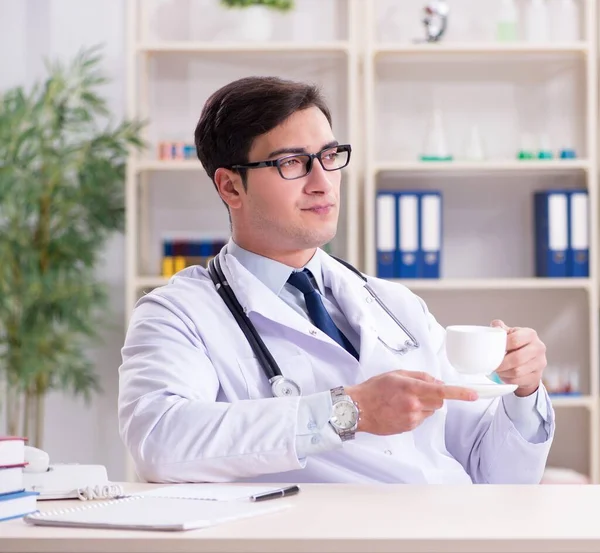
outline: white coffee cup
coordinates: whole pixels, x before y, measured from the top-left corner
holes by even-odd
[[[499,367],[506,353],[507,339],[507,333],[502,328],[472,325],[455,325],[446,327],[446,354],[451,365],[460,373],[470,375],[489,375]]]

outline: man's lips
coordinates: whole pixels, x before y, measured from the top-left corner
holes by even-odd
[[[302,209],[305,211],[324,212],[329,210],[333,208],[336,204],[327,203],[329,204],[321,204]]]

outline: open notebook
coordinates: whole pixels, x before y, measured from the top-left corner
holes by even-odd
[[[142,493],[108,501],[85,503],[81,506],[48,512],[37,512],[24,517],[25,522],[32,525],[143,530],[178,531],[200,529],[230,521],[273,513],[292,506],[288,501],[278,500],[261,503],[240,500],[238,495],[229,491],[230,497],[225,499],[210,497],[205,498],[199,497],[189,491],[181,497],[172,497],[176,493],[171,489],[179,486],[171,486],[152,492]],[[231,495],[236,495],[234,500]]]

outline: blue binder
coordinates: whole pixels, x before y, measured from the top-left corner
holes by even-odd
[[[377,266],[377,276],[380,278],[394,278],[396,274],[397,230],[397,209],[396,196],[395,192],[387,192],[382,191],[377,194],[376,203],[376,244]]]
[[[568,267],[567,272],[567,276],[583,278],[582,277],[589,277],[589,198],[587,190],[574,190],[569,193],[569,246],[567,258]]]
[[[428,279],[433,278],[435,279],[440,277],[442,234],[442,196],[440,191],[428,191],[420,194],[420,203],[419,207],[420,221],[419,225],[420,235],[419,262],[418,260],[420,278]]]
[[[409,279],[419,277],[419,218],[420,192],[413,192],[403,191],[397,193],[397,227],[398,237],[397,241],[398,247],[396,258],[396,273],[398,278]]]
[[[567,257],[569,245],[569,192],[564,190],[554,190],[550,191],[539,191],[534,194],[534,215],[535,223],[536,277],[564,278],[568,276],[567,263]]]

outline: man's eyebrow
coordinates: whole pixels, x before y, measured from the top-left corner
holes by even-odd
[[[268,154],[267,158],[270,158],[284,154],[304,154],[308,153],[305,147],[288,147],[278,149]],[[338,145],[339,143],[336,139],[322,146],[321,150],[334,147]]]

